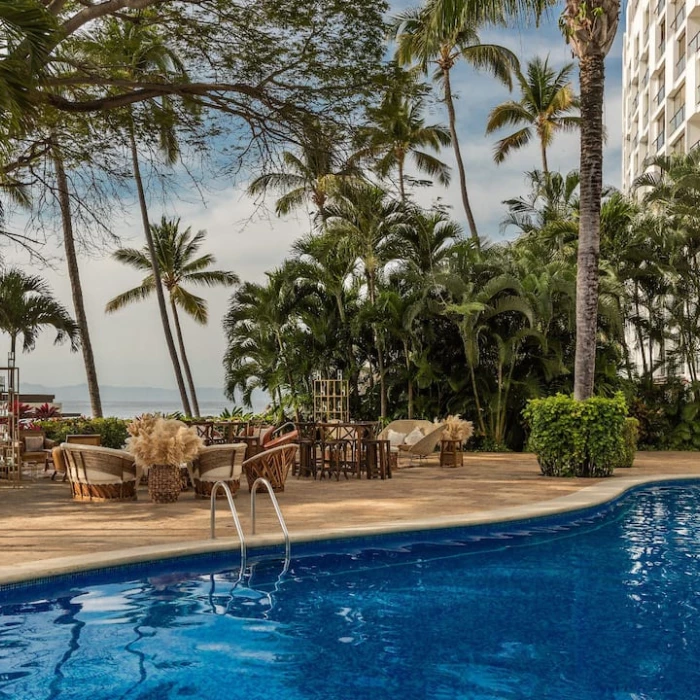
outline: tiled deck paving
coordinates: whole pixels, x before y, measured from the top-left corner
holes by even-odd
[[[497,518],[499,509],[505,515],[508,510],[540,503],[544,509],[551,500],[571,494],[598,482],[614,483],[627,478],[700,474],[700,453],[638,453],[634,468],[619,470],[608,480],[542,478],[533,454],[465,454],[464,466],[452,469],[436,467],[436,459],[422,466],[397,470],[392,480],[316,481],[289,477],[285,492],[278,497],[291,535],[309,531],[322,535],[338,529],[367,527],[378,525],[399,526],[403,523],[434,518]],[[40,479],[17,488],[0,485],[0,580],[14,578],[13,571],[40,564],[43,560],[154,545],[169,545],[206,540],[209,535],[209,500],[195,500],[191,491],[182,494],[177,504],[159,505],[149,502],[146,487],[140,487],[138,502],[114,503],[80,503],[71,501],[67,484]],[[258,533],[280,533],[266,495],[258,495]],[[220,500],[217,535],[222,538],[235,537],[227,504]],[[245,532],[250,532],[248,491],[244,485],[236,498]]]

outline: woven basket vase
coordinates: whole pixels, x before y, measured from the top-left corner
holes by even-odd
[[[149,468],[148,477],[148,490],[151,501],[158,503],[172,503],[177,501],[182,487],[181,472],[179,466],[175,465],[153,465]]]

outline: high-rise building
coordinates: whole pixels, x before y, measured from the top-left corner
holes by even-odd
[[[673,153],[686,153],[700,144],[700,29],[700,0],[628,0],[623,55],[623,165],[622,182],[624,191],[629,191],[635,178],[645,171],[645,161],[657,155],[667,155]]]

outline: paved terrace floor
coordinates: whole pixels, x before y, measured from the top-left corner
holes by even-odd
[[[547,510],[547,504],[602,481],[611,487],[631,477],[652,477],[696,474],[700,479],[700,455],[696,453],[645,453],[638,453],[633,469],[619,469],[609,480],[543,478],[533,455],[525,454],[465,454],[464,467],[441,469],[433,459],[421,466],[396,470],[392,480],[322,480],[289,478],[279,501],[291,534],[313,531],[321,536],[332,531],[380,526],[397,527],[428,519],[489,519],[535,506]],[[21,487],[0,486],[0,580],[9,572],[50,559],[109,552],[129,548],[203,541],[209,537],[209,500],[195,500],[191,491],[182,493],[177,504],[154,504],[149,501],[146,487],[140,487],[137,502],[84,503],[71,501],[68,484],[42,478],[22,482]],[[258,532],[279,532],[266,495],[258,495]],[[218,523],[218,537],[231,537],[235,535],[226,503],[221,501]],[[250,531],[248,493],[245,485],[236,497],[245,533]]]

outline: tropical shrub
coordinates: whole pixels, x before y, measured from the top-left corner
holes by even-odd
[[[621,456],[615,467],[628,468],[633,466],[639,435],[639,422],[636,418],[627,417],[623,425],[623,438],[624,444]]]
[[[639,450],[700,450],[700,402],[697,398],[698,388],[678,378],[669,378],[666,382],[658,384],[640,383],[636,388],[636,396],[630,402],[630,415],[639,420]]]
[[[34,409],[33,413],[33,417],[38,420],[42,420],[50,418],[61,417],[61,412],[57,407],[52,405],[48,403],[44,403]]]
[[[593,397],[584,401],[576,401],[570,396],[559,394],[549,398],[530,400],[523,414],[530,428],[529,449],[536,454],[543,474],[549,476],[603,477],[612,474],[614,467],[620,463],[625,447],[623,434],[627,408],[623,394],[619,393],[612,398]]]
[[[48,438],[60,443],[65,441],[66,435],[73,434],[100,434],[102,446],[118,449],[123,449],[128,435],[127,427],[130,421],[116,417],[100,418],[82,418],[56,419],[37,421],[35,425],[43,430]]]

